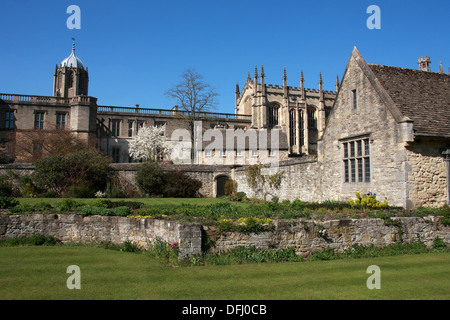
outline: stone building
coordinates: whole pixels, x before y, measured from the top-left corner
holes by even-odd
[[[448,200],[448,175],[443,153],[450,151],[450,74],[445,74],[441,66],[439,73],[430,71],[429,64],[424,69],[416,70],[367,63],[355,47],[349,60],[332,109],[328,117],[323,133],[318,139],[318,154],[298,159],[295,163],[281,163],[279,169],[285,172],[285,178],[279,190],[272,193],[283,199],[299,199],[307,201],[344,200],[355,199],[355,192],[376,194],[378,200],[386,199],[390,205],[408,208],[423,206],[443,206]],[[245,170],[237,170],[235,176],[241,191],[252,190],[246,185]],[[429,62],[428,58],[420,58],[419,67],[423,61]]]
[[[28,159],[16,147],[20,138],[36,130],[49,130],[62,129],[70,131],[83,141],[96,145],[116,163],[126,163],[135,161],[128,154],[128,145],[143,126],[164,126],[166,139],[170,145],[172,160],[176,163],[243,165],[257,163],[268,163],[285,159],[293,155],[299,155],[302,151],[307,154],[312,150],[316,150],[318,134],[325,123],[325,113],[330,112],[334,97],[334,93],[322,90],[322,81],[319,82],[319,90],[304,89],[303,77],[300,89],[286,86],[286,73],[283,79],[283,87],[264,84],[264,71],[262,70],[260,84],[256,73],[254,81],[247,80],[242,93],[236,95],[236,114],[229,114],[213,112],[203,112],[196,115],[197,127],[195,140],[199,146],[192,146],[188,127],[188,113],[180,110],[176,107],[169,109],[155,109],[143,108],[138,105],[134,107],[103,106],[97,104],[97,98],[88,96],[89,76],[88,69],[76,55],[74,42],[70,55],[55,67],[53,92],[53,96],[35,96],[12,94],[0,94],[0,124],[0,137],[3,149],[9,159],[22,162]],[[42,154],[42,146],[36,141],[32,141],[31,153]],[[190,149],[195,148],[195,158],[191,160]],[[308,106],[309,113],[304,112]]]
[[[355,192],[374,193],[382,199],[386,197],[390,203],[404,207],[439,206],[446,203],[446,168],[442,153],[450,147],[450,75],[439,72],[431,72],[429,66],[425,69],[416,70],[366,63],[356,47],[351,54],[339,92],[320,144],[321,150],[318,161],[323,163],[323,174],[329,178],[329,182],[322,185],[323,194],[339,194],[340,198],[354,197]]]
[[[324,91],[320,74],[318,90],[306,89],[302,73],[299,87],[287,86],[286,71],[283,76],[283,85],[266,84],[264,69],[256,70],[253,79],[248,76],[242,90],[236,85],[236,97],[235,114],[209,113],[199,114],[196,123],[195,158],[185,157],[173,158],[174,162],[184,164],[190,174],[203,181],[203,195],[220,196],[224,181],[231,178],[237,182],[239,191],[244,191],[250,196],[255,195],[246,180],[246,165],[256,163],[271,164],[271,170],[283,170],[284,176],[279,189],[270,191],[281,199],[300,199],[306,201],[345,200],[353,199],[356,192],[376,194],[379,200],[386,199],[390,205],[408,208],[423,206],[441,206],[448,200],[449,162],[444,160],[444,155],[450,153],[450,74],[445,74],[441,63],[439,72],[431,72],[429,57],[421,57],[416,70],[367,63],[355,47],[348,61],[342,81],[336,83],[337,92]],[[117,163],[133,162],[128,153],[128,144],[143,126],[165,126],[165,135],[173,148],[191,149],[191,140],[185,137],[187,130],[186,114],[176,108],[168,109],[155,109],[98,105],[96,98],[88,96],[89,73],[77,55],[73,46],[70,56],[55,67],[53,97],[0,94],[0,137],[3,150],[11,160],[21,161],[20,155],[15,154],[15,143],[20,135],[29,131],[53,128],[72,132],[81,139],[95,144]],[[135,167],[125,164],[127,176],[132,176]]]
[[[260,76],[256,67],[253,80],[252,80],[249,73],[241,93],[238,83],[236,87],[236,115],[245,114],[252,115],[252,128],[278,129],[282,135],[286,137],[287,145],[289,154],[299,156],[317,152],[317,141],[323,133],[326,119],[331,111],[337,93],[323,90],[323,83],[321,74],[319,75],[318,90],[304,88],[306,87],[302,70],[300,78],[300,87],[287,86],[287,79],[286,70],[284,70],[282,86],[265,83],[264,67],[262,67]],[[336,90],[340,83],[337,79]]]

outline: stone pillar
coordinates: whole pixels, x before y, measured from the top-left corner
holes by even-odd
[[[304,115],[304,150],[305,154],[309,154],[309,139],[308,120],[308,112],[307,105],[305,102]]]

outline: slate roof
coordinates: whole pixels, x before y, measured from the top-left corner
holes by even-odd
[[[409,117],[413,121],[413,127],[416,136],[431,137],[450,138],[450,75],[438,73],[380,65],[368,64],[368,65],[389,95],[403,116]]]

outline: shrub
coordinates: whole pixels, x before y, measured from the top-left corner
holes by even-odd
[[[64,212],[68,212],[77,208],[81,205],[80,203],[75,200],[69,198],[61,201],[61,202],[57,204],[57,209],[60,211]]]
[[[438,237],[436,237],[433,242],[433,249],[438,249],[436,250],[445,249],[447,248],[447,244],[441,239]]]
[[[169,171],[165,172],[163,177],[164,185],[163,196],[167,197],[186,198],[193,198],[198,196],[198,192],[202,186],[201,182],[189,176],[185,173],[180,171]]]
[[[109,160],[97,151],[89,149],[84,149],[62,156],[50,156],[39,159],[35,164],[35,169],[31,177],[33,182],[38,190],[42,192],[54,191],[58,196],[64,195],[71,197],[92,197],[97,190],[103,190],[106,186],[109,175]]]
[[[13,198],[6,196],[0,196],[0,208],[3,209],[9,209],[18,206],[20,203],[16,200]]]
[[[441,218],[440,223],[441,223],[446,226],[449,226],[450,224],[450,206],[448,205],[444,205],[444,206],[438,209],[437,209],[435,214],[442,217]]]
[[[350,200],[349,203],[352,207],[356,206],[366,208],[366,207],[377,208],[387,208],[388,204],[386,200],[382,201],[384,202],[378,202],[380,201],[376,200],[376,195],[372,194],[367,195],[365,194],[361,194],[357,192],[356,195],[357,199],[355,200]]]
[[[164,174],[160,167],[159,167],[157,163],[149,161],[139,166],[138,170],[137,170],[135,179],[138,186],[144,194],[157,195],[161,194],[164,186]]]
[[[237,189],[237,182],[234,180],[230,179],[225,182],[224,189],[224,194],[227,196],[229,196],[235,193],[236,193]]]
[[[12,185],[7,175],[1,175],[0,173],[0,196],[4,196],[9,197],[12,195]]]
[[[118,206],[120,207],[115,207],[112,211],[115,216],[122,216],[124,217],[129,215],[131,211],[129,207],[127,206]]]
[[[246,197],[246,193],[244,192],[238,192],[232,196],[230,200],[233,201],[238,201],[236,202],[243,201]]]
[[[30,175],[25,175],[19,178],[19,185],[23,197],[31,197],[35,196],[35,188],[34,186]]]
[[[112,211],[109,209],[103,207],[99,207],[88,205],[84,205],[86,206],[81,207],[80,212],[83,215],[87,216],[94,215],[107,216],[112,215]]]

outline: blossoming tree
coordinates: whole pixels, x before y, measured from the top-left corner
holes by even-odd
[[[166,140],[165,134],[165,126],[145,126],[140,128],[138,134],[130,141],[129,148],[129,153],[132,158],[139,161],[140,160],[144,161],[153,160],[161,160],[166,154],[168,150],[168,144]]]

